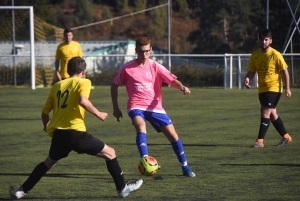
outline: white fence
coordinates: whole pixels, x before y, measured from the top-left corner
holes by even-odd
[[[223,70],[224,75],[223,79],[223,89],[229,89],[235,88],[242,89],[243,87],[243,81],[247,72],[247,68],[250,57],[250,54],[169,54],[152,54],[151,58],[162,64],[171,71],[175,68],[201,68],[206,70],[219,68]],[[136,55],[113,54],[107,55],[84,56],[88,66],[87,69],[90,73],[96,74],[108,69],[117,69],[126,62],[136,57]],[[24,66],[30,66],[30,57],[26,56],[0,55],[0,85],[3,78],[8,77],[11,79],[15,80],[16,73],[12,73],[12,75],[3,75],[3,68],[13,68],[13,63],[17,66],[23,65]],[[300,85],[300,54],[283,54],[284,57],[289,67],[289,71],[291,79],[291,85],[298,86]],[[40,67],[52,67],[54,70],[54,55],[52,56],[35,56],[35,64]],[[254,79],[252,85],[256,86],[256,79]],[[15,83],[10,81],[8,85],[12,85]]]

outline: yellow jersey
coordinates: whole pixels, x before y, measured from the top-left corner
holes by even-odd
[[[259,93],[271,91],[274,92],[282,92],[283,90],[283,85],[282,78],[280,72],[288,67],[285,61],[280,52],[270,47],[268,51],[266,53],[262,53],[259,49],[252,53],[248,66],[248,71],[253,72],[257,72],[258,76],[258,91]]]
[[[73,77],[58,82],[52,87],[43,109],[42,110],[43,113],[48,114],[53,110],[53,116],[49,123],[47,127],[47,132],[52,138],[54,130],[58,129],[71,130],[86,132],[86,128],[84,120],[85,110],[82,106],[79,105],[78,100],[80,96],[84,96],[87,98],[89,98],[91,87],[91,81],[84,78]]]
[[[60,74],[62,78],[68,78],[70,77],[68,73],[67,72],[67,65],[69,60],[74,57],[82,57],[82,52],[81,47],[79,43],[75,41],[73,41],[69,44],[64,42],[64,43],[59,44],[58,48],[57,46],[56,56],[56,60],[60,60]]]

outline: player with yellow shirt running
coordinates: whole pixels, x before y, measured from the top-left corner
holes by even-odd
[[[254,148],[264,148],[264,138],[271,122],[275,128],[282,138],[277,146],[283,146],[292,141],[291,136],[287,132],[281,119],[277,113],[276,107],[280,99],[281,95],[283,91],[283,82],[284,80],[285,92],[286,97],[290,98],[292,94],[290,88],[289,73],[287,69],[288,67],[284,59],[280,53],[269,45],[273,44],[272,43],[272,34],[270,30],[266,29],[260,32],[259,37],[259,44],[260,48],[252,53],[248,66],[248,72],[245,79],[244,84],[246,88],[251,88],[250,82],[257,72],[258,76],[258,88],[259,98],[261,106],[261,119],[258,136],[255,143],[251,146]]]
[[[105,159],[107,169],[114,181],[118,195],[121,197],[126,197],[133,191],[139,189],[143,182],[143,180],[136,180],[125,183],[122,169],[119,165],[115,151],[113,148],[107,145],[102,141],[87,133],[84,118],[86,110],[103,122],[108,116],[106,112],[100,112],[88,99],[90,94],[91,86],[91,82],[89,79],[85,79],[86,65],[85,60],[79,57],[75,57],[68,61],[68,74],[72,77],[58,82],[52,87],[41,114],[43,126],[43,130],[47,132],[52,139],[48,156],[45,161],[42,162],[37,165],[24,183],[13,193],[12,197],[19,199],[24,197],[50,169],[54,167],[58,161],[68,156],[71,151],[75,151],[79,154],[86,154],[99,157]],[[49,113],[53,110],[53,116],[50,121]]]

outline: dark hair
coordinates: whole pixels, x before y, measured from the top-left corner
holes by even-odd
[[[86,63],[84,59],[80,57],[74,57],[68,61],[67,70],[68,74],[71,76],[75,75],[80,73],[86,69]]]
[[[270,30],[269,29],[266,29],[262,30],[259,34],[259,39],[262,39],[267,37],[272,39],[272,34]]]
[[[65,29],[64,30],[64,34],[70,33],[71,32],[72,34],[72,30],[67,28]]]
[[[136,48],[142,46],[147,45],[151,43],[151,39],[150,38],[146,36],[141,36],[143,37],[139,37],[136,41]]]

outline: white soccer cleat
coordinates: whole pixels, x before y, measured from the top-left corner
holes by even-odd
[[[141,180],[131,181],[130,181],[127,183],[122,191],[117,191],[119,196],[123,198],[126,197],[132,192],[139,189],[143,182],[143,180],[139,179]]]
[[[20,188],[15,191],[12,196],[16,199],[20,199],[24,197],[26,194],[21,186]]]

